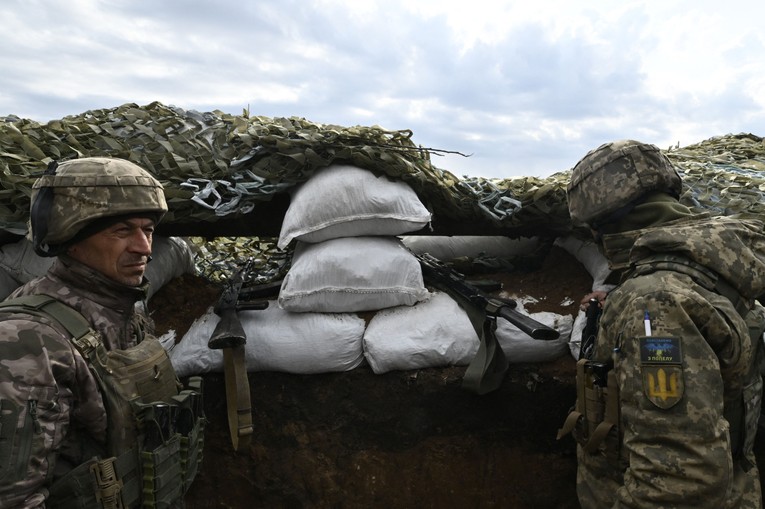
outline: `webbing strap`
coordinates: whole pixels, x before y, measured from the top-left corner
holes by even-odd
[[[91,331],[90,323],[78,312],[69,306],[48,295],[41,294],[37,295],[30,295],[19,297],[0,303],[0,311],[21,311],[40,316],[45,316],[50,317],[62,325],[73,338],[78,339],[84,336]]]
[[[478,350],[466,369],[463,379],[463,387],[480,395],[493,391],[500,387],[508,369],[508,362],[495,333],[497,326],[495,318],[485,317],[483,325]]]
[[[225,384],[227,400],[228,420],[230,435],[234,451],[244,450],[249,447],[251,436],[253,432],[252,414],[249,383],[247,375],[244,345],[223,348]]]
[[[608,373],[607,391],[605,414],[602,422],[599,423],[584,447],[584,451],[591,454],[596,452],[611,430],[614,429],[619,421],[619,412],[617,383],[615,373],[612,368]]]
[[[710,269],[683,256],[666,254],[657,254],[638,262],[634,275],[640,275],[658,270],[666,270],[683,273],[693,278],[696,283],[727,298],[742,317],[746,315],[753,307],[754,299],[748,299],[741,295],[738,290],[717,273]]]
[[[579,421],[584,418],[585,412],[585,401],[586,397],[585,382],[585,366],[588,362],[587,359],[580,359],[577,363],[577,371],[576,375],[577,391],[576,406],[569,414],[564,422],[563,426],[559,429],[556,437],[558,440],[569,433],[574,430]]]

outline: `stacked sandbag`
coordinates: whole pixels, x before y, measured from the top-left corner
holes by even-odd
[[[479,339],[468,316],[448,294],[436,290],[426,299],[410,307],[401,306],[380,311],[370,320],[364,334],[364,354],[373,372],[379,374],[395,370],[407,370],[450,365],[467,365],[475,355],[479,344]]]
[[[504,236],[468,236],[405,235],[400,238],[407,248],[416,253],[420,254],[427,253],[442,261],[451,261],[465,258],[473,260],[485,258],[514,260],[528,255],[538,250],[542,244],[538,237],[522,237],[514,239]]]
[[[402,305],[411,306],[427,296],[419,263],[396,236],[423,228],[429,223],[431,216],[412,189],[405,183],[350,165],[333,165],[321,170],[294,191],[284,218],[277,246],[283,249],[295,240],[292,265],[285,278],[279,296],[279,304],[284,309],[297,312],[347,312],[372,311]]]
[[[295,312],[374,312],[365,330],[362,345],[364,357],[375,373],[408,369],[467,364],[477,350],[478,338],[465,312],[446,294],[429,292],[424,285],[421,267],[415,255],[404,245],[399,236],[425,228],[430,222],[431,214],[408,184],[350,165],[334,165],[320,171],[294,191],[283,224],[278,244],[282,249],[295,240],[292,265],[284,280],[279,297],[279,304],[283,309]]]
[[[241,310],[238,315],[247,339],[244,347],[247,370],[251,372],[272,371],[300,374],[312,374],[347,371],[358,367],[364,360],[361,345],[364,328],[364,320],[354,314],[328,313],[294,313],[281,309],[273,300],[266,309],[257,311]],[[171,361],[179,377],[223,371],[223,350],[208,348],[208,341],[220,319],[211,309],[193,323],[180,342],[167,345]]]
[[[334,165],[321,170],[294,191],[276,246],[283,250],[293,244],[291,265],[283,281],[278,298],[263,311],[239,311],[240,319],[248,338],[245,347],[248,371],[279,371],[298,374],[347,371],[366,361],[375,373],[452,365],[467,365],[474,357],[479,345],[478,335],[466,312],[446,293],[426,290],[418,258],[400,239],[406,234],[427,227],[431,214],[408,185],[354,166]],[[222,353],[207,348],[207,342],[219,318],[209,311],[197,321],[170,353],[174,366],[181,376],[223,370]],[[518,354],[519,345],[525,345],[524,340],[515,341],[505,327],[498,327],[498,339],[504,348],[509,348],[516,362],[531,361],[528,354]],[[557,355],[561,348],[549,342],[547,349]],[[549,325],[561,329],[556,316]],[[366,321],[356,314],[365,312]],[[541,357],[536,350],[531,356]]]

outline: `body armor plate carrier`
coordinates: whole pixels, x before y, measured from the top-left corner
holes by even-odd
[[[82,315],[72,308],[47,295],[31,295],[0,303],[0,312],[20,312],[52,319],[66,329],[74,345],[87,361],[100,386],[108,417],[107,443],[104,457],[95,456],[56,480],[49,489],[48,505],[65,509],[171,507],[180,502],[195,476],[202,459],[204,419],[202,400],[202,381],[200,377],[190,377],[187,389],[181,390],[167,353],[156,338],[149,336],[131,349],[107,351],[99,335]],[[21,440],[32,434],[22,430],[15,435]]]

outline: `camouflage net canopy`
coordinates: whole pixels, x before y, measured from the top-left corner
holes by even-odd
[[[13,116],[0,118],[0,231],[23,236],[27,226],[31,186],[50,161],[89,156],[110,156],[131,160],[154,174],[163,183],[170,210],[162,224],[218,224],[253,218],[253,211],[267,206],[272,199],[308,179],[318,169],[336,162],[350,164],[408,182],[439,222],[458,221],[474,225],[477,231],[483,224],[496,235],[554,237],[572,231],[565,194],[571,171],[557,173],[546,178],[518,177],[504,179],[460,178],[431,164],[431,155],[449,151],[416,146],[409,130],[390,131],[376,126],[345,127],[314,123],[299,117],[277,118],[186,110],[155,102],[145,106],[126,104],[115,108],[90,111],[43,124]],[[751,134],[718,136],[692,146],[667,148],[664,152],[679,169],[684,181],[683,202],[699,211],[765,218],[765,143],[762,138]],[[267,252],[277,259],[271,240],[253,237],[223,242],[219,250]],[[220,271],[214,263],[203,271],[208,275]],[[198,247],[204,250],[204,241],[197,240]]]
[[[765,139],[751,134],[740,134],[714,137],[700,143],[683,147],[671,147],[665,153],[677,168],[683,180],[684,192],[680,200],[695,211],[724,215],[735,215],[743,217],[754,217],[765,221]]]
[[[164,184],[170,211],[163,222],[198,223],[245,217],[258,205],[306,180],[318,169],[336,162],[351,164],[407,182],[434,213],[442,217],[503,223],[521,208],[521,202],[510,192],[482,179],[461,179],[431,164],[430,152],[445,152],[416,146],[409,130],[390,131],[377,127],[347,127],[317,124],[301,118],[271,118],[259,116],[234,116],[217,111],[204,113],[166,106],[156,102],[143,107],[130,103],[113,109],[94,110],[42,124],[13,116],[0,118],[0,171],[3,175],[0,191],[0,228],[17,233],[25,231],[31,185],[49,161],[89,156],[119,157],[133,161],[149,171]]]

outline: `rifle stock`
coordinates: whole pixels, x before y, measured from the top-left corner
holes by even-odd
[[[221,349],[244,345],[246,342],[247,337],[239,318],[236,309],[227,308],[220,311],[219,315],[220,319],[215,328],[209,340],[208,345],[209,349]]]

